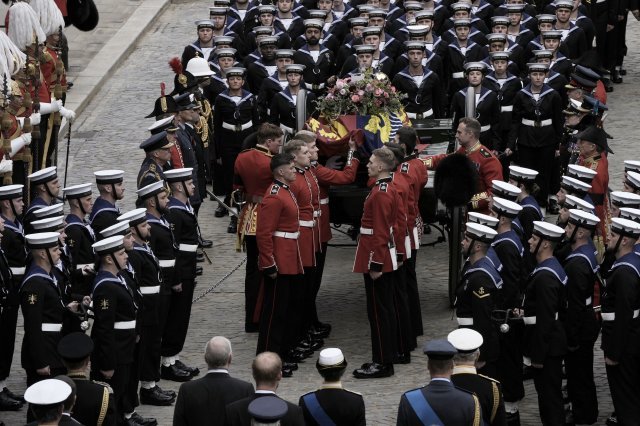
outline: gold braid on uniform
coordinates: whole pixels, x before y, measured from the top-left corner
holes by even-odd
[[[497,385],[495,382],[491,382],[492,386],[493,402],[491,415],[490,420],[492,424],[494,420],[494,419],[496,415],[499,404],[500,398],[500,393]]]
[[[205,99],[199,102],[202,112],[199,119],[199,123],[196,125],[196,129],[202,141],[205,148],[207,148],[209,144],[209,126],[208,124],[212,111],[210,104],[208,100]]]
[[[488,198],[488,196],[487,192],[476,193],[472,198],[471,201],[472,208],[477,209],[478,207],[479,202]]]
[[[104,422],[106,415],[109,403],[109,392],[106,386],[103,389],[103,393],[100,410],[99,415],[97,422],[97,426],[102,426]]]
[[[474,417],[473,426],[480,426],[481,424],[481,411],[479,401],[476,395],[472,395],[474,402],[475,409],[474,412]]]

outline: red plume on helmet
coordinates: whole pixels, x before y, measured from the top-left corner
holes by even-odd
[[[183,66],[179,57],[174,57],[170,59],[168,63],[175,74],[179,75],[183,74]]]

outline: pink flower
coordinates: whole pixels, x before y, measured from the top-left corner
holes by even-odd
[[[368,91],[372,91],[373,89],[373,85],[369,83],[369,84],[366,85],[366,90]]]
[[[392,93],[396,93],[396,88],[393,86],[391,86],[391,89]]]
[[[379,88],[377,88],[376,90],[375,88],[374,94],[376,97],[380,97],[383,93],[383,90]]]
[[[364,96],[365,92],[363,90],[359,90],[357,94],[360,96]]]
[[[351,96],[351,100],[355,103],[360,102],[360,96],[355,94]]]
[[[330,99],[328,100],[334,99],[334,95],[332,93],[328,93],[326,96],[326,99]]]
[[[389,98],[389,94],[386,92],[384,92],[384,96],[385,98]]]
[[[339,79],[336,83],[335,87],[338,89],[342,89],[343,88],[345,84],[344,81],[340,80]]]
[[[339,92],[341,95],[345,95],[347,94],[347,90],[345,90],[344,88],[339,91]]]

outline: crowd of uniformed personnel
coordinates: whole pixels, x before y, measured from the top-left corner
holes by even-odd
[[[20,409],[25,401],[7,389],[19,305],[26,320],[21,362],[29,385],[67,371],[75,381],[87,380],[87,360],[91,357],[91,378],[105,383],[99,414],[132,424],[154,424],[134,412],[137,404],[171,405],[177,395],[156,385],[160,378],[185,382],[200,373],[178,359],[186,338],[196,276],[202,272],[203,249],[213,244],[200,235],[197,215],[210,183],[219,202],[215,217],[231,216],[228,232],[237,234],[237,247],[247,251],[245,287],[245,332],[258,332],[257,354],[268,350],[281,356],[283,377],[292,376],[299,362],[324,345],[332,326],[319,320],[316,304],[330,238],[329,187],[353,182],[360,162],[355,141],[350,141],[342,171],[319,163],[315,133],[298,129],[298,92],[307,90],[306,116],[314,114],[315,102],[340,78],[354,77],[369,70],[384,73],[401,93],[408,119],[450,118],[462,153],[477,166],[479,181],[471,203],[462,249],[465,259],[456,307],[459,327],[476,329],[483,339],[476,347],[455,343],[461,362],[490,378],[480,386],[502,394],[505,410],[489,404],[475,387],[485,422],[517,424],[525,373],[534,377],[543,424],[563,424],[562,369],[564,364],[573,423],[592,424],[598,415],[593,369],[593,348],[600,331],[612,398],[619,424],[631,424],[640,417],[638,347],[640,296],[630,281],[640,285],[640,266],[634,241],[640,236],[640,163],[626,161],[624,191],[609,193],[607,133],[601,128],[607,112],[606,92],[622,81],[627,11],[640,16],[635,2],[558,0],[528,4],[518,0],[458,2],[373,0],[353,2],[318,0],[259,2],[217,0],[195,25],[197,39],[169,62],[175,74],[173,91],[155,100],[149,138],[140,145],[146,156],[137,177],[137,208],[121,215],[124,170],[95,171],[98,198],[93,202],[91,182],[60,188],[54,157],[61,118],[73,120],[75,113],[64,107],[66,78],[59,45],[63,24],[51,0],[12,4],[6,34],[0,33],[2,144],[0,203],[3,223],[0,274],[4,285],[0,323],[0,409]],[[394,375],[393,364],[408,363],[423,331],[415,264],[423,230],[418,203],[429,171],[446,162],[447,156],[418,157],[415,131],[403,127],[385,148],[374,151],[367,166],[371,191],[364,205],[353,272],[363,273],[371,333],[371,361],[352,372],[359,379]],[[91,349],[65,355],[64,334],[84,329],[87,308],[93,317]],[[425,415],[425,405],[442,417],[443,406],[414,394],[402,400],[398,420]],[[475,117],[466,119],[468,87],[475,92]],[[432,373],[446,381],[449,364],[434,362]],[[448,347],[428,351],[440,362],[453,356]],[[544,211],[559,214],[557,226],[546,222]],[[62,194],[70,212],[63,218]]]

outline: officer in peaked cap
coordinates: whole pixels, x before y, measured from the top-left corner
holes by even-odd
[[[602,339],[601,348],[604,354],[608,382],[617,419],[620,424],[633,423],[640,417],[640,391],[638,381],[628,379],[637,375],[637,365],[638,341],[635,337],[640,333],[637,317],[640,310],[640,273],[640,258],[634,253],[634,247],[640,234],[640,224],[627,219],[612,218],[609,239],[607,248],[615,257],[607,282],[607,290],[602,300]]]
[[[85,425],[115,425],[115,409],[113,399],[113,391],[107,383],[97,382],[89,379],[89,359],[94,347],[92,339],[83,332],[73,332],[63,337],[58,343],[57,350],[67,370],[67,376],[73,380],[76,386],[76,399],[73,409],[73,418]]]
[[[164,127],[167,129],[153,134],[149,138],[140,144],[140,148],[144,150],[146,155],[140,168],[138,175],[138,188],[145,186],[156,181],[164,180],[164,168],[171,162],[171,149],[174,145],[173,141],[169,140],[168,135],[169,131],[174,132],[179,128],[173,124],[173,117],[169,117],[163,121],[167,123],[162,123],[157,126]],[[155,132],[155,128],[149,130]]]
[[[505,407],[500,382],[487,376],[477,373],[476,364],[480,355],[480,348],[483,343],[482,335],[473,329],[461,328],[448,333],[447,340],[457,349],[457,353],[454,357],[454,367],[451,380],[455,386],[470,392],[477,396],[482,410],[484,425],[505,425]]]
[[[567,343],[563,325],[557,314],[567,305],[564,293],[567,277],[559,262],[553,255],[555,245],[565,238],[565,229],[543,221],[535,221],[532,235],[529,241],[530,252],[535,258],[537,266],[529,276],[526,283],[522,313],[525,326],[523,352],[525,365],[533,367],[532,374],[537,392],[540,418],[544,424],[563,424],[565,419],[562,390],[562,359],[567,350]]]
[[[33,419],[39,424],[42,422],[50,422],[52,418],[57,422],[62,418],[65,401],[72,392],[72,388],[68,384],[61,380],[49,378],[38,382],[29,386],[25,392],[25,399],[30,405],[30,412],[33,411]]]
[[[301,396],[299,402],[306,423],[312,425],[321,425],[329,418],[334,424],[365,425],[365,405],[362,396],[358,393],[350,391],[344,388],[341,382],[341,378],[347,366],[347,361],[342,352],[339,348],[325,348],[320,353],[316,365],[317,370],[324,380],[319,389]]]
[[[419,424],[474,425],[480,425],[482,421],[481,416],[481,410],[478,398],[471,393],[455,387],[451,380],[454,365],[453,358],[457,351],[455,347],[445,339],[428,341],[424,347],[424,352],[428,357],[428,368],[431,378],[430,383],[423,387],[406,392],[402,395],[398,410],[397,425],[404,426]]]
[[[121,213],[116,203],[124,197],[125,190],[123,181],[124,171],[115,169],[116,170],[102,170],[94,172],[97,186],[100,195],[94,202],[88,221],[96,234],[117,222],[117,216]]]
[[[484,341],[480,357],[483,366],[481,370],[491,377],[496,377],[497,371],[495,363],[499,355],[499,347],[497,329],[493,325],[490,314],[496,307],[498,290],[502,285],[502,279],[494,264],[487,256],[487,252],[498,232],[486,226],[471,222],[466,222],[465,236],[462,242],[463,255],[468,259],[469,266],[463,271],[462,283],[457,293],[456,314],[459,327],[467,327],[475,330],[482,334]]]

